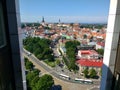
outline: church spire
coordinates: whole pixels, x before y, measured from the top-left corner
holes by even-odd
[[[59,25],[61,21],[60,20],[59,18]]]
[[[46,22],[44,20],[44,17],[42,17],[42,22]]]
[[[45,25],[45,21],[43,16],[42,18],[42,22],[41,23],[44,27]]]

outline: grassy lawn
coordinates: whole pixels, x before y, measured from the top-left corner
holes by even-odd
[[[44,62],[48,65],[52,67],[55,67],[56,63],[55,65],[55,61],[51,62],[47,60],[44,60]]]

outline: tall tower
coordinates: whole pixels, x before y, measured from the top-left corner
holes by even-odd
[[[59,20],[59,25],[61,22],[59,18]]]
[[[44,17],[42,17],[42,23],[46,22],[44,21]]]
[[[44,27],[45,25],[45,21],[43,16],[42,18],[42,22],[41,23]]]
[[[61,20],[59,19],[58,24],[59,28],[61,25]],[[62,29],[61,27],[60,29]]]

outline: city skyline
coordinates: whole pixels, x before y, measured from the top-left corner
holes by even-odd
[[[71,22],[76,23],[107,23],[108,14],[109,8],[109,0],[101,0],[99,1],[93,0],[90,2],[87,1],[89,0],[77,0],[73,1],[63,0],[58,1],[54,0],[51,0],[51,2],[48,2],[48,0],[41,0],[31,1],[25,0],[27,1],[20,0],[20,7],[21,21],[24,22],[41,22],[42,20],[43,15],[44,17],[46,22],[58,22],[60,18],[60,21],[64,23],[64,22],[67,23]]]

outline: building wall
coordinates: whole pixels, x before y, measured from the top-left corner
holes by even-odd
[[[115,72],[119,73],[120,75],[120,35],[119,37],[118,50],[116,60],[116,64],[115,62],[116,66],[115,64],[116,68],[115,66]]]
[[[0,47],[0,90],[26,90],[26,82],[24,68],[24,63],[22,53],[22,41],[21,37],[22,33],[20,28],[21,26],[20,21],[19,4],[18,0],[0,0],[0,7],[2,7],[2,12],[1,10],[0,17],[3,13],[3,19],[0,23],[0,30],[4,31],[3,32],[0,36],[4,34],[5,34],[5,37],[0,40],[4,40],[6,42],[4,46]]]
[[[120,35],[119,38],[118,49],[117,53],[115,65],[115,68],[113,80],[112,87],[114,87],[114,90],[120,90]]]
[[[102,71],[102,79],[101,83],[100,90],[113,90],[112,84],[113,82],[112,83],[113,79],[115,70],[115,65],[117,53],[118,43],[120,31],[120,0],[110,0],[110,6],[109,13],[108,22],[106,36],[105,46],[104,51],[105,49],[104,56]]]

